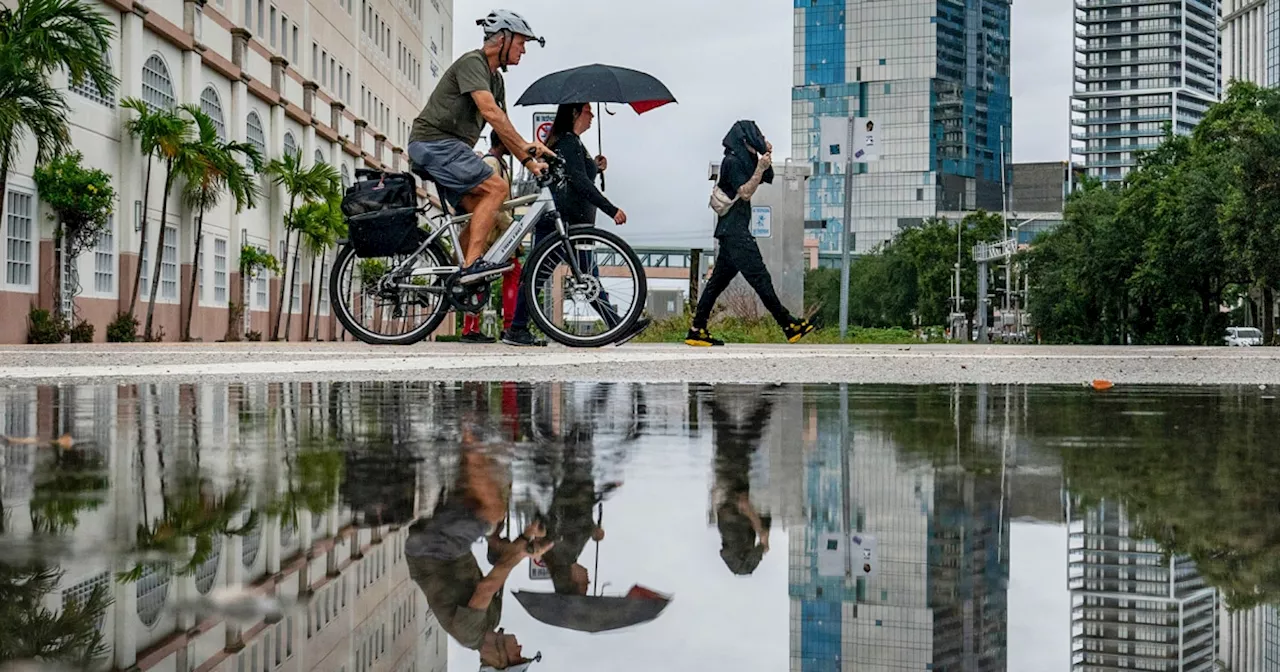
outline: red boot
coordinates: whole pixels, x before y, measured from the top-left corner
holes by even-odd
[[[503,274],[502,279],[503,307],[503,317],[504,331],[509,330],[515,315],[516,306],[520,290],[520,281],[522,269],[520,262],[516,259],[513,267]]]

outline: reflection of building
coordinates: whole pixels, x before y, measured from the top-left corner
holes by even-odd
[[[1280,672],[1280,608],[1270,605],[1257,607],[1249,610],[1231,612],[1224,599],[1220,604],[1218,617],[1220,630],[1219,659],[1229,672]]]
[[[105,634],[107,657],[100,666],[113,669],[374,670],[445,672],[447,642],[402,559],[406,527],[354,527],[351,512],[337,497],[339,471],[322,478],[332,445],[308,454],[307,442],[317,426],[355,434],[363,419],[348,387],[304,384],[238,385],[162,385],[0,389],[0,424],[8,438],[74,436],[76,450],[99,457],[109,488],[79,500],[94,502],[75,511],[75,521],[58,529],[68,548],[59,563],[65,574],[48,607],[83,598],[102,585],[114,601],[97,627]],[[6,520],[1,545],[30,538],[35,525],[62,524],[42,511],[38,493],[51,471],[52,448],[10,444],[4,448],[0,477]],[[133,569],[131,550],[141,546],[142,530],[190,529],[235,492],[245,493],[244,507],[229,513],[228,532],[256,517],[258,524],[239,534],[210,533],[208,557],[185,576],[174,570],[198,550],[194,537],[182,540],[177,561],[141,567],[137,580],[115,580],[116,573]],[[251,593],[274,594],[299,605],[278,622],[230,622],[215,614],[179,609],[219,590],[242,586]],[[426,498],[418,502],[419,512],[432,504]],[[304,461],[302,454],[321,456],[319,461]]]
[[[1072,670],[1090,672],[1124,668],[1163,671],[1196,672],[1214,670],[1217,643],[1216,590],[1206,585],[1190,558],[1167,557],[1156,542],[1135,537],[1136,530],[1122,505],[1105,500],[1088,509],[1068,500],[1069,541],[1068,580],[1072,598]]]
[[[934,216],[940,211],[1002,210],[1001,188],[1011,152],[1010,35],[1010,2],[1006,0],[896,0],[892,2],[851,2],[847,0],[812,0],[795,4],[794,75],[792,98],[792,157],[816,166],[807,186],[806,219],[814,222],[824,263],[831,263],[840,252],[845,182],[843,166],[819,162],[819,117],[855,115],[880,118],[883,158],[855,169],[852,249],[861,255],[894,236],[901,228]]]
[[[1160,0],[1133,0],[1122,4],[1106,0],[1083,0],[1076,2],[1075,90],[1072,103],[1072,154],[1083,155],[1087,175],[1107,181],[1121,180],[1137,163],[1138,152],[1156,147],[1161,141],[1166,124],[1177,134],[1188,134],[1220,95],[1219,0],[1188,0],[1179,4]]]
[[[792,619],[791,670],[1006,670],[1007,585],[1009,557],[1008,503],[1002,501],[999,474],[979,476],[958,468],[937,468],[908,456],[885,435],[855,428],[847,441],[842,439],[838,411],[808,409],[819,414],[817,440],[806,454],[807,526],[792,528],[790,535]],[[874,577],[850,580],[817,576],[817,539],[825,532],[842,530],[843,487],[849,488],[852,530],[876,536],[879,566]],[[848,450],[850,482],[844,487],[841,470],[842,449]]]

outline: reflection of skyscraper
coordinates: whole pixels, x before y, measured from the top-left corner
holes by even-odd
[[[843,441],[838,411],[810,409],[819,413],[817,439],[806,459],[807,526],[792,528],[790,594],[792,599],[791,670],[796,671],[911,669],[996,671],[1005,670],[1009,520],[1002,510],[999,474],[978,476],[959,468],[940,469],[908,457],[883,434],[855,430]],[[842,529],[842,446],[848,446],[850,502],[853,530],[877,537],[879,569],[872,578],[851,580],[818,576],[816,540],[825,532]]]
[[[1087,672],[1125,668],[1145,670],[1190,672],[1213,670],[1217,655],[1216,590],[1207,586],[1190,559],[1179,557],[1167,558],[1156,542],[1135,537],[1136,531],[1122,505],[1105,500],[1088,509],[1073,500],[1068,502],[1069,540],[1069,586],[1072,597],[1072,633],[1073,671]]]
[[[1230,672],[1280,672],[1280,613],[1275,606],[1262,606],[1247,610],[1230,611],[1224,598],[1219,605],[1219,659]]]

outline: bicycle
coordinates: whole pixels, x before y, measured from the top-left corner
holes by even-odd
[[[470,214],[455,215],[446,204],[439,214],[427,215],[432,205],[417,206],[416,198],[411,206],[385,208],[347,217],[349,237],[339,242],[340,248],[330,272],[329,289],[337,319],[357,340],[376,345],[411,345],[433,334],[451,310],[478,314],[489,304],[491,281],[463,285],[457,281],[465,261],[458,234],[471,218]],[[566,226],[555,210],[549,187],[565,180],[562,161],[551,159],[543,177],[536,179],[537,193],[505,201],[501,211],[529,210],[509,227],[483,256],[487,262],[507,261],[530,231],[541,230],[544,238],[532,247],[522,273],[521,290],[535,326],[554,341],[570,347],[599,347],[622,339],[641,316],[647,296],[647,281],[639,257],[621,237],[593,226]],[[417,177],[429,182],[430,175],[356,169],[356,179],[377,179],[380,187],[389,176],[410,181],[416,195]],[[619,274],[630,271],[635,294],[620,311],[614,300],[623,288]],[[347,190],[348,196],[369,186],[358,183]],[[606,289],[601,269],[612,284]],[[583,333],[603,326],[601,333]]]

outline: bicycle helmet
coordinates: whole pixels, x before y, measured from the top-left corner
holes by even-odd
[[[536,41],[545,48],[545,38],[539,37],[534,33],[526,20],[516,12],[502,9],[492,10],[485,18],[477,20],[477,25],[482,26],[486,37],[505,30],[525,37],[530,40]]]

